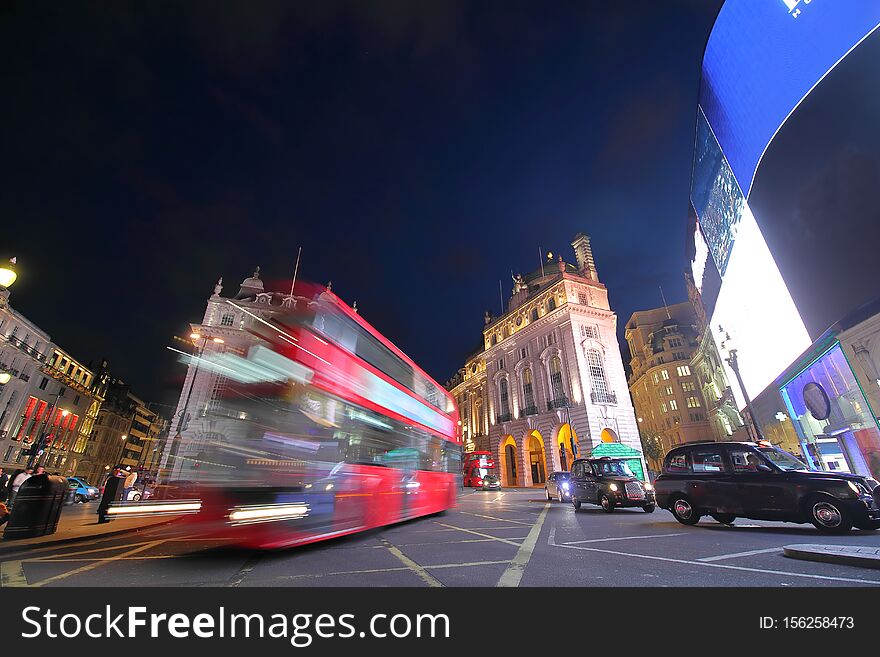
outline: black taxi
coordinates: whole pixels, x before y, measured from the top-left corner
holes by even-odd
[[[657,504],[662,508],[668,509],[681,524],[694,525],[706,514],[721,523],[730,524],[738,517],[812,524],[823,533],[845,533],[853,527],[864,530],[880,530],[880,485],[873,478],[846,473],[813,471],[791,454],[765,442],[699,442],[679,446],[669,451],[664,460],[662,472],[655,481]]]
[[[608,457],[576,459],[571,468],[569,492],[571,501],[575,509],[579,509],[583,503],[596,504],[609,514],[619,507],[638,507],[651,514],[656,508],[653,488],[650,483],[640,481],[628,466],[625,460]]]

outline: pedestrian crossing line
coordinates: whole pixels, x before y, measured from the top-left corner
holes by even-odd
[[[164,539],[147,543],[118,555],[111,556],[94,562],[64,573],[59,574],[29,585],[35,587],[41,587],[46,585],[69,577],[87,572],[103,565],[118,561],[125,557],[142,552],[164,543]]]
[[[393,555],[419,576],[421,579],[427,583],[429,587],[443,587],[442,583],[431,575],[425,568],[405,555],[396,547],[384,539],[380,539],[386,546],[391,554]]]
[[[524,542],[521,544],[514,558],[508,567],[504,572],[496,585],[498,587],[515,587],[519,586],[521,580],[525,569],[531,557],[535,547],[543,524],[551,504],[545,504],[540,516],[533,526]]]
[[[22,561],[18,560],[16,561],[8,561],[0,562],[0,588],[15,587],[27,587],[29,586],[23,570]]]
[[[449,525],[442,523],[436,523],[444,527],[472,534],[511,545],[519,548],[520,544],[508,539],[496,537],[473,530]]]

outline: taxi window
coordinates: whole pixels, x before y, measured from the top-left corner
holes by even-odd
[[[716,449],[708,450],[694,451],[691,456],[692,458],[692,468],[694,473],[710,473],[727,472],[727,467],[722,455],[721,450]]]
[[[730,454],[733,466],[735,472],[757,472],[757,467],[760,461],[756,454],[755,454],[749,450],[731,450]]]
[[[675,454],[668,458],[665,470],[669,473],[681,473],[690,472],[690,469],[686,453],[682,452],[683,453]]]

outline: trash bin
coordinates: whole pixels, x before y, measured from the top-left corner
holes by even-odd
[[[122,500],[123,490],[124,478],[112,475],[107,478],[102,496],[97,509],[98,523],[105,523],[110,521],[110,517],[107,512],[111,503]]]
[[[75,502],[76,491],[80,485],[74,480],[68,479],[68,486],[64,501],[65,506],[73,505]]]
[[[4,539],[28,538],[51,534],[56,531],[67,489],[67,479],[61,476],[43,474],[30,477],[22,485],[14,501],[11,514],[4,530]]]

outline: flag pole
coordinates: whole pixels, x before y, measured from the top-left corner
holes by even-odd
[[[290,295],[292,297],[294,293],[294,287],[297,275],[299,263],[300,263],[301,247],[298,247],[298,253],[296,261],[294,273],[291,286]]]
[[[542,279],[545,275],[543,261],[543,256],[541,247],[539,245],[539,262],[541,267],[541,271]]]
[[[503,301],[502,282],[500,278],[499,281],[499,292],[500,306],[501,312],[500,310],[500,315],[504,315],[503,305]]]

